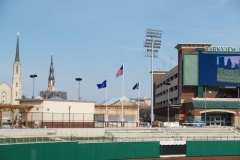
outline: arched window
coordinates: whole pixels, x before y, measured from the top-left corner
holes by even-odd
[[[17,97],[17,91],[16,93],[16,99]]]
[[[2,103],[6,103],[7,98],[7,94],[4,92],[2,92],[1,97],[1,101]]]
[[[16,82],[16,87],[18,87],[18,82]]]
[[[16,74],[18,74],[18,66],[16,66]]]

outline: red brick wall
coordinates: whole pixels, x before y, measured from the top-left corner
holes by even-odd
[[[191,98],[198,97],[198,87],[182,87],[182,99],[187,99]]]

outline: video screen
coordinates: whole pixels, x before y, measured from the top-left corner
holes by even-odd
[[[199,54],[199,85],[202,85],[206,84],[209,86],[236,86],[240,84],[240,55],[238,54],[231,54],[227,53],[223,54],[207,54],[201,53],[203,54]]]

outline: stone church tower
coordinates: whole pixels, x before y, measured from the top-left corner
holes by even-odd
[[[15,60],[13,64],[13,68],[12,85],[12,91],[11,100],[11,104],[18,104],[19,102],[14,99],[21,99],[22,95],[22,89],[21,85],[22,87],[21,78],[21,66],[19,54],[19,33],[17,33],[17,44],[16,51]]]
[[[53,57],[51,53],[51,61],[49,73],[48,83],[48,87],[47,91],[52,91],[50,92],[55,91],[55,85],[54,87],[55,83],[54,73],[53,62]]]

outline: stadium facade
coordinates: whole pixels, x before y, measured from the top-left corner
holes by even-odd
[[[240,88],[238,88],[240,84],[240,52],[237,51],[236,47],[213,47],[208,43],[178,43],[175,48],[178,50],[178,65],[166,73],[165,71],[159,74],[163,75],[159,79],[155,80],[154,87],[154,108],[155,120],[164,121],[178,121],[181,123],[198,122],[202,122],[209,126],[239,126],[239,92]]]

